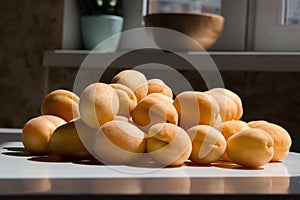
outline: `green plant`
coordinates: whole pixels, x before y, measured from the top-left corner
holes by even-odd
[[[117,15],[121,15],[120,11],[121,7],[121,0],[77,0],[78,5],[81,13],[81,15],[97,15],[106,14]]]

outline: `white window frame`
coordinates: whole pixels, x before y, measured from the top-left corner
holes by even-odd
[[[285,25],[283,15],[285,10],[283,0],[256,0],[255,5],[255,25],[253,37],[253,50],[258,51],[300,51],[300,24]]]

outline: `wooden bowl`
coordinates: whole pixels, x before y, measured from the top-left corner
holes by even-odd
[[[209,49],[217,40],[221,34],[223,30],[224,22],[224,18],[219,15],[207,13],[196,14],[182,13],[161,13],[157,14],[151,14],[144,16],[145,27],[158,27],[165,28],[177,31],[184,34],[188,36],[194,40],[202,46],[202,50]],[[200,50],[201,48],[193,46],[193,48],[191,44],[185,44],[185,42],[179,42],[180,44],[175,48],[185,50]],[[153,36],[155,41],[160,47],[159,40],[160,42],[169,37],[165,37],[159,39],[157,34]],[[179,40],[175,40],[173,42],[177,41]]]

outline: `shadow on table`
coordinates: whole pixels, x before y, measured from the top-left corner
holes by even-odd
[[[28,159],[29,161],[40,162],[69,162],[74,164],[85,165],[104,165],[109,163],[103,163],[97,159],[91,156],[91,157],[87,159],[79,160],[69,159],[63,158],[52,153],[51,153],[47,155],[38,155],[32,154],[26,151],[24,147],[3,147],[3,149],[7,150],[6,152],[2,152],[3,155],[11,156],[24,157],[29,157]],[[219,161],[214,163],[208,164],[198,164],[190,161],[186,161],[183,165],[179,166],[169,167],[166,168],[174,168],[183,166],[202,167],[202,168],[207,167],[215,167],[228,169],[243,170],[263,170],[264,168],[263,167],[255,168],[249,168],[243,167],[234,163],[225,161]],[[127,166],[146,168],[163,168],[167,167],[162,165],[154,161],[148,154],[142,156],[136,161],[132,163],[127,164]],[[115,165],[121,165],[119,164],[112,164]]]

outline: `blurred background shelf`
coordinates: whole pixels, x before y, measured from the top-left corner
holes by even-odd
[[[241,52],[237,51],[212,51],[208,52],[182,52],[178,53],[178,54],[185,57],[192,61],[196,61],[202,56],[207,56],[208,53],[211,57],[220,71],[250,71],[289,72],[300,72],[300,52],[250,52],[245,51]],[[78,68],[82,63],[88,54],[92,59],[101,61],[102,60],[115,58],[121,56],[124,52],[107,53],[93,52],[82,50],[55,50],[53,51],[48,51],[44,52],[43,66],[48,67],[65,67]],[[156,56],[158,52],[147,52],[147,56],[151,55]],[[187,69],[183,66],[181,67],[176,67],[177,70],[183,70]],[[143,60],[143,54],[140,59]]]

